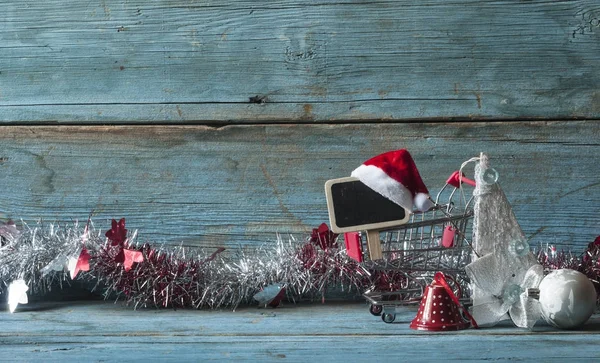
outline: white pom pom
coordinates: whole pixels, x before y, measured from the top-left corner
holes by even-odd
[[[422,212],[426,212],[434,206],[434,204],[431,200],[428,194],[422,193],[417,193],[414,198],[413,203],[416,209]]]

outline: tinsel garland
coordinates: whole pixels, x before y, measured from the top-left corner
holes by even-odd
[[[554,246],[548,246],[539,248],[537,252],[537,258],[544,268],[545,272],[547,273],[553,270],[562,269],[572,269],[581,272],[589,278],[595,286],[597,293],[597,305],[600,305],[600,235],[591,243],[590,242],[582,254],[576,254],[570,251],[559,250]]]
[[[104,234],[89,221],[85,226],[76,224],[65,226],[39,224],[33,227],[26,226],[19,231],[13,222],[0,226],[0,281],[3,293],[12,282],[22,280],[33,294],[42,294],[57,284],[68,282],[71,277],[87,280],[97,290],[102,290],[107,298],[111,296],[121,297],[134,308],[153,306],[159,307],[214,308],[225,306],[236,308],[239,304],[251,302],[254,295],[271,285],[279,286],[291,300],[324,295],[328,287],[360,291],[372,283],[371,273],[358,263],[347,256],[344,249],[338,246],[337,235],[331,232],[325,224],[313,230],[311,237],[297,242],[292,236],[285,242],[279,235],[275,244],[261,246],[251,251],[240,249],[227,251],[223,248],[212,250],[162,246],[157,248],[148,243],[138,244],[136,232],[129,234],[125,226],[125,220],[112,221],[112,228]],[[74,266],[87,266],[88,262],[91,267],[87,272],[73,271]]]
[[[122,298],[132,307],[210,308],[229,307],[234,309],[240,304],[252,302],[254,296],[262,291],[272,296],[260,302],[276,306],[283,295],[293,301],[304,298],[323,297],[328,288],[340,288],[344,290],[360,292],[373,287],[380,291],[393,291],[402,286],[405,275],[398,271],[372,271],[347,256],[345,249],[338,244],[337,236],[324,224],[314,229],[308,238],[298,241],[292,235],[287,241],[279,236],[274,244],[266,244],[250,251],[242,249],[226,250],[222,248],[214,250],[165,246],[155,247],[148,243],[138,243],[137,232],[129,233],[125,227],[125,220],[112,221],[112,228],[105,233],[95,228],[90,219],[84,226],[77,223],[65,226],[40,223],[34,226],[24,224],[20,229],[12,222],[0,224],[0,292],[5,296],[9,286],[16,281],[34,294],[43,294],[55,286],[61,287],[72,279],[82,279],[108,297]],[[558,250],[554,247],[540,248],[536,255],[546,271],[563,268],[571,268],[582,272],[590,278],[600,293],[600,236],[580,255]]]
[[[60,285],[67,280],[67,273],[61,267],[60,271],[53,271],[51,262],[59,259],[63,256],[67,257],[75,253],[82,244],[83,229],[76,223],[68,229],[53,225],[48,225],[46,229],[39,226],[31,227],[25,224],[23,229],[19,230],[13,222],[9,221],[8,223],[0,224],[0,291],[7,287],[10,282],[21,279],[26,281],[30,291],[35,294],[43,294],[57,284]]]

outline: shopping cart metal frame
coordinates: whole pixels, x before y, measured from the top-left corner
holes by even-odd
[[[371,305],[369,309],[372,315],[380,316],[385,323],[392,323],[395,319],[397,306],[416,304],[420,302],[426,286],[431,283],[436,272],[440,271],[452,278],[464,293],[462,300],[468,303],[468,279],[463,268],[471,261],[472,251],[471,237],[473,212],[472,203],[473,198],[466,199],[462,188],[463,182],[473,186],[475,182],[455,172],[450,177],[443,188],[437,194],[434,207],[425,212],[414,212],[407,224],[380,231],[380,240],[383,259],[369,260],[366,239],[361,232],[361,241],[365,267],[374,273],[395,274],[394,283],[387,287],[379,285],[370,287],[363,295]]]

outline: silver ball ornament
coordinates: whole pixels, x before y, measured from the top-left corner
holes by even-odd
[[[499,173],[493,168],[487,168],[483,173],[482,177],[482,181],[486,184],[490,185],[494,184],[498,181],[499,177]]]
[[[593,284],[585,275],[577,271],[569,269],[562,269],[551,272],[543,279],[539,286],[539,301],[541,305],[542,316],[550,324],[561,329],[571,329],[576,328],[584,324],[594,312],[596,305],[596,292]]]

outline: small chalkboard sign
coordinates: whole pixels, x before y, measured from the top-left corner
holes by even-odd
[[[350,177],[345,178],[335,179],[326,182],[325,187],[328,208],[331,227],[332,231],[336,233],[359,231],[377,230],[405,224],[409,218],[409,211],[389,200],[368,187],[356,178]]]

